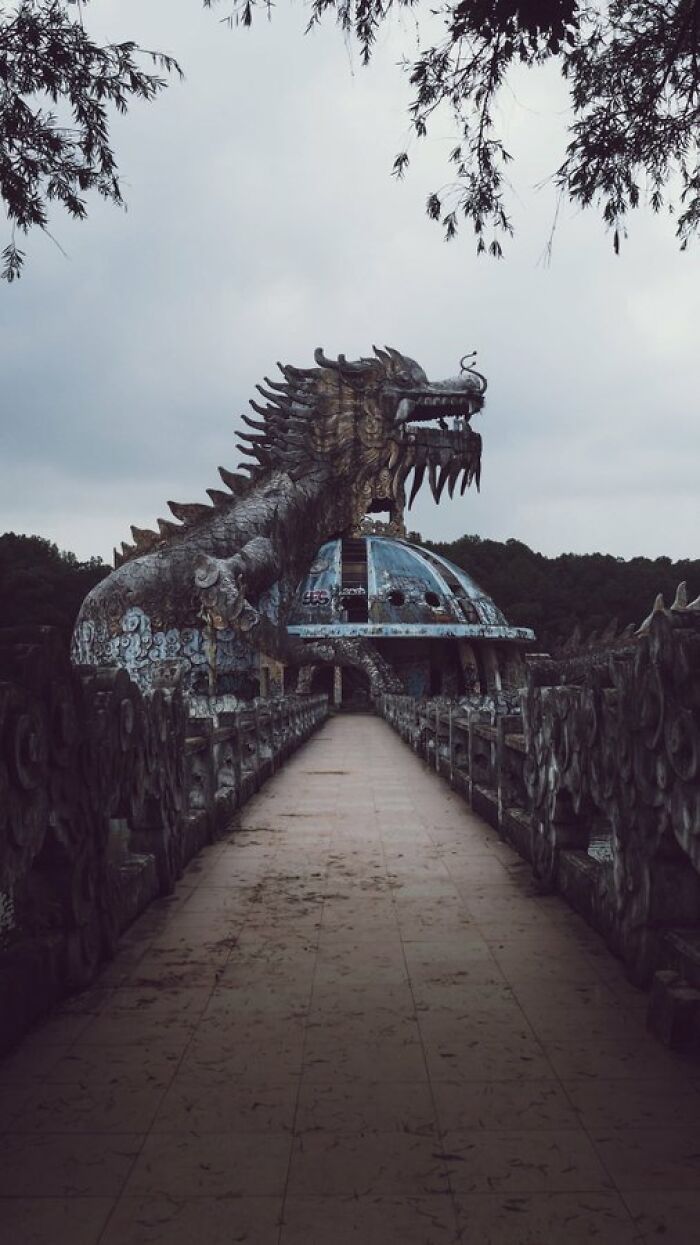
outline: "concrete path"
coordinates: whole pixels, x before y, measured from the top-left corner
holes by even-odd
[[[7,1245],[361,1245],[560,1245],[691,1244],[700,1224],[700,1094],[698,1073],[644,1035],[644,1004],[602,945],[560,900],[532,893],[528,868],[377,718],[344,717],[331,720],[245,808],[239,831],[195,860],[172,900],[158,903],[131,929],[118,958],[92,990],[59,1011],[1,1066],[0,1239]]]

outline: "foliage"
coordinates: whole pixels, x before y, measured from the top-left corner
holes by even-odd
[[[627,214],[644,200],[657,212],[664,206],[677,213],[676,232],[683,250],[700,227],[700,0],[441,0],[436,9],[417,0],[311,0],[311,27],[331,11],[345,34],[357,38],[364,63],[369,62],[378,33],[393,8],[412,10],[422,40],[420,18],[440,18],[443,35],[403,63],[414,92],[409,110],[414,136],[424,138],[435,112],[446,107],[451,113],[458,139],[449,156],[455,178],[446,187],[428,195],[427,214],[442,225],[448,240],[455,236],[461,216],[473,226],[479,251],[501,256],[503,237],[514,232],[506,201],[506,167],[511,159],[497,128],[497,104],[514,64],[532,68],[554,58],[569,86],[572,114],[565,157],[552,175],[560,197],[582,207],[596,206],[611,231],[616,252],[625,233]],[[234,13],[245,26],[250,24],[256,2],[270,10],[270,0],[237,0]],[[393,172],[401,178],[410,164],[407,150],[396,156]]]
[[[50,625],[71,630],[83,599],[90,589],[108,574],[110,569],[97,557],[81,563],[73,553],[60,552],[56,545],[41,537],[21,535],[10,532],[0,535],[0,627],[31,625]]]
[[[478,250],[501,256],[503,238],[514,231],[508,208],[506,168],[511,159],[498,128],[498,102],[514,66],[536,67],[554,58],[569,86],[572,111],[568,146],[552,177],[559,195],[582,207],[595,206],[611,230],[616,251],[625,232],[628,213],[642,202],[676,213],[676,233],[683,249],[700,228],[700,166],[697,153],[700,115],[700,0],[440,0],[436,9],[425,0],[311,0],[310,27],[333,14],[345,35],[357,38],[364,63],[370,60],[378,33],[394,9],[412,11],[422,41],[421,20],[428,25],[427,43],[404,66],[414,92],[410,108],[411,132],[423,138],[437,110],[450,110],[457,138],[450,154],[451,182],[428,195],[427,214],[442,224],[447,239],[454,237],[463,218],[475,229]],[[135,98],[152,100],[167,80],[141,67],[145,59],[165,74],[181,72],[174,58],[129,42],[101,45],[92,40],[82,22],[87,0],[17,0],[13,7],[0,2],[0,193],[14,232],[3,254],[3,276],[10,281],[20,275],[24,256],[15,238],[34,226],[47,230],[49,204],[56,201],[77,219],[86,215],[85,194],[91,190],[120,205],[122,194],[109,132],[109,105],[124,113]],[[224,21],[250,27],[257,8],[272,14],[272,0],[233,0]],[[393,173],[402,177],[410,162],[405,149],[396,156]],[[215,8],[222,0],[201,0],[206,8]],[[442,28],[433,44],[436,19]]]
[[[670,606],[679,582],[687,579],[690,592],[696,596],[700,591],[700,560],[637,557],[627,560],[599,553],[584,555],[564,553],[552,559],[534,551],[520,541],[511,539],[505,542],[486,540],[474,535],[466,535],[453,542],[424,544],[465,569],[495,601],[512,624],[532,627],[536,631],[538,649],[553,652],[570,637],[577,625],[585,638],[593,631],[601,632],[615,617],[621,629],[631,623],[639,625],[650,612],[656,595],[661,592]]]
[[[92,190],[118,205],[123,201],[108,125],[108,104],[124,113],[135,97],[150,101],[166,84],[163,78],[138,67],[144,56],[165,72],[181,72],[175,61],[162,53],[145,51],[132,42],[100,46],[92,40],[83,25],[83,8],[87,0],[20,0],[14,9],[0,3],[0,191],[12,229],[12,238],[3,251],[2,276],[10,282],[21,275],[24,255],[16,240],[17,233],[26,234],[32,226],[47,230],[49,202],[58,202],[76,219],[86,216],[85,193]]]

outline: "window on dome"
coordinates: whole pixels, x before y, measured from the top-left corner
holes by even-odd
[[[425,592],[425,600],[427,604],[433,608],[436,608],[440,606],[440,597],[434,592],[429,590]]]

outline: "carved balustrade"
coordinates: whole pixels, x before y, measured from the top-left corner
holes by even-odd
[[[0,630],[0,1050],[14,1042],[33,1020],[62,995],[93,980],[101,961],[113,954],[121,932],[152,899],[170,893],[187,859],[231,827],[233,815],[295,748],[307,738],[328,712],[325,696],[291,697],[256,702],[213,718],[192,719],[178,687],[158,687],[144,694],[121,669],[71,666],[63,638],[50,628]]]
[[[531,665],[520,714],[439,701],[416,702],[407,697],[383,696],[379,707],[384,717],[518,850],[531,861],[538,889],[558,889],[585,916],[623,960],[630,979],[643,987],[667,970],[700,991],[700,611],[658,610],[652,615],[648,632],[626,645],[566,661],[538,660]],[[669,1035],[675,1024],[657,1000],[674,987],[655,981],[654,1027]],[[683,1016],[693,1015],[693,1040],[700,1050],[700,992],[691,1007],[682,982]]]

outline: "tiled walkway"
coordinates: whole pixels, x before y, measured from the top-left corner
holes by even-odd
[[[560,1245],[688,1244],[700,1239],[700,1096],[697,1073],[644,1035],[644,999],[629,987],[608,952],[560,900],[533,893],[527,867],[377,718],[332,719],[244,809],[240,831],[194,861],[172,900],[157,903],[129,932],[119,956],[92,990],[56,1014],[1,1066],[0,1238],[4,1245],[342,1245]]]

